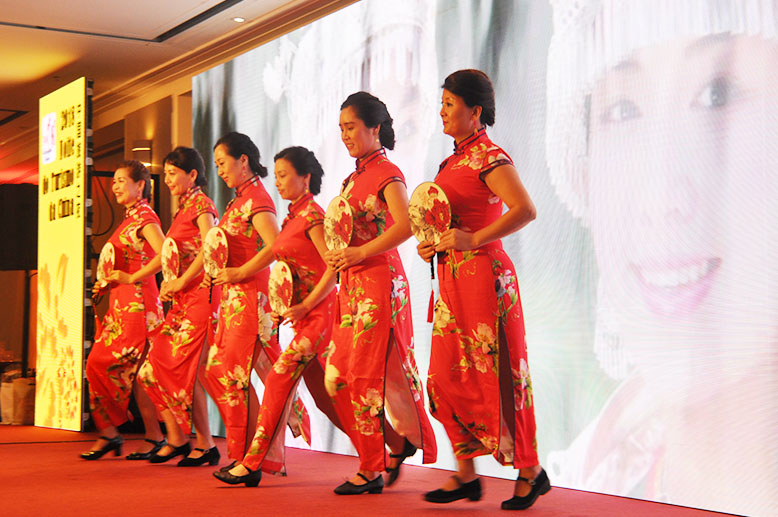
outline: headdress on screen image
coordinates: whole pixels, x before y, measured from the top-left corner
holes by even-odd
[[[634,51],[681,38],[696,38],[725,33],[775,39],[778,26],[778,0],[550,0],[554,11],[553,18],[554,29],[548,50],[547,88],[546,154],[551,180],[558,195],[570,211],[586,225],[590,225],[587,194],[589,100],[595,84],[610,69],[617,65]],[[626,378],[635,366],[619,326],[620,319],[604,280],[598,280],[596,317],[593,348],[599,364],[608,375],[616,379]]]
[[[547,91],[546,153],[551,179],[560,198],[574,215],[589,225],[588,202],[586,193],[588,166],[588,103],[595,83],[608,70],[637,50],[674,39],[702,37],[715,34],[727,33],[776,39],[778,27],[778,0],[550,0],[553,8],[553,31],[548,52]]]
[[[435,28],[436,0],[366,0],[345,8],[312,24],[296,45],[287,37],[281,39],[277,58],[264,67],[263,81],[266,94],[277,103],[286,95],[293,141],[312,149],[318,149],[324,135],[331,134],[335,127],[341,104],[349,94],[362,90],[369,91],[383,81],[391,79],[414,88],[421,106],[418,116],[418,130],[423,135],[434,131],[438,100],[438,82],[435,46]],[[390,114],[398,107],[389,105]]]

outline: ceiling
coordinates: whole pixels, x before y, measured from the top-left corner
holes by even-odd
[[[22,135],[37,131],[37,107],[39,98],[84,75],[94,80],[94,101],[149,71],[175,61],[182,56],[216,41],[235,37],[248,30],[260,20],[300,5],[311,4],[310,0],[143,0],[119,1],[70,0],[66,2],[51,0],[0,0],[0,163],[13,163],[14,143]],[[25,163],[3,168],[0,183],[10,180],[8,175],[32,175],[29,169],[33,166],[37,176],[37,163],[28,159]],[[244,24],[233,21],[235,17],[245,18]]]

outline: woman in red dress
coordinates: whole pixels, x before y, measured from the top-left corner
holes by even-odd
[[[305,375],[307,386],[318,406],[337,426],[341,427],[331,400],[323,387],[324,361],[322,355],[330,341],[336,296],[334,271],[328,268],[323,259],[326,249],[323,227],[324,212],[312,197],[320,192],[323,174],[321,166],[313,153],[302,147],[290,147],[279,152],[275,157],[276,186],[281,197],[291,202],[280,233],[273,245],[275,259],[289,264],[293,278],[293,304],[279,319],[291,321],[296,335],[276,363],[264,382],[265,388],[255,435],[248,452],[244,458],[230,470],[214,472],[214,476],[228,484],[244,483],[248,486],[258,486],[262,472],[285,475],[282,421],[294,394],[301,375]],[[350,404],[348,398],[340,403]]]
[[[144,355],[147,340],[158,331],[162,318],[162,309],[155,280],[151,274],[156,270],[151,258],[161,250],[164,238],[158,217],[146,201],[150,198],[151,186],[149,171],[140,162],[133,160],[120,163],[115,172],[112,187],[117,202],[126,208],[125,218],[109,239],[115,250],[114,270],[106,279],[110,284],[109,308],[102,322],[102,330],[97,337],[88,357],[86,367],[92,416],[101,435],[90,450],[81,454],[84,459],[95,460],[112,450],[116,456],[121,454],[123,440],[116,427],[127,421],[129,399],[135,384],[136,370]],[[136,397],[146,429],[146,440],[151,445],[151,449],[130,454],[127,459],[146,459],[164,445],[155,410],[142,389],[135,389]],[[93,290],[97,294],[103,286],[96,284]]]
[[[436,252],[442,254],[438,266],[439,297],[436,304],[427,388],[432,415],[444,425],[458,462],[458,472],[442,488],[424,495],[429,502],[446,503],[460,499],[480,500],[481,484],[475,472],[473,458],[491,453],[502,465],[510,465],[520,470],[513,498],[503,502],[502,509],[526,509],[551,488],[548,478],[538,463],[532,389],[527,360],[524,323],[514,265],[502,248],[501,238],[519,230],[535,218],[535,208],[509,156],[487,137],[485,127],[494,123],[495,113],[494,91],[490,79],[478,70],[461,70],[446,77],[443,87],[441,115],[445,133],[455,139],[455,152],[441,164],[435,183],[441,186],[451,203],[452,228],[445,232],[436,247],[425,241],[418,245],[419,255],[428,262]],[[502,204],[507,204],[508,209],[503,215]]]
[[[423,406],[423,393],[413,353],[413,334],[408,284],[396,247],[411,235],[408,213],[408,200],[403,173],[388,160],[384,148],[394,148],[392,120],[383,101],[365,92],[358,92],[349,96],[341,107],[340,121],[341,137],[350,155],[356,159],[356,170],[343,181],[341,195],[347,199],[354,215],[353,233],[348,248],[327,251],[325,259],[331,268],[340,273],[340,286],[331,343],[328,347],[325,380],[327,390],[333,398],[345,394],[350,404],[335,403],[338,415],[360,457],[359,472],[334,490],[339,494],[381,493],[385,482],[378,472],[388,470],[388,485],[396,480],[401,462],[422,447],[424,463],[436,461],[436,447],[432,428]],[[386,444],[393,454],[387,463]]]
[[[165,182],[173,196],[178,196],[178,209],[167,235],[176,242],[179,261],[179,277],[169,282],[163,282],[160,300],[173,302],[160,331],[151,340],[146,360],[139,369],[138,378],[166,424],[168,444],[150,458],[151,463],[162,463],[179,455],[188,456],[178,462],[178,466],[197,466],[207,462],[216,466],[220,456],[211,436],[204,389],[196,377],[207,337],[213,338],[212,318],[217,305],[209,300],[209,289],[200,285],[203,278],[202,243],[208,230],[213,227],[218,216],[214,203],[200,189],[207,185],[203,159],[196,150],[188,147],[178,147],[168,154],[163,162]],[[188,437],[194,424],[197,437],[196,449],[192,452]]]
[[[221,287],[220,309],[214,342],[210,345],[204,371],[205,388],[217,404],[226,428],[228,455],[234,460],[227,470],[243,458],[255,427],[259,402],[250,381],[251,370],[256,367],[262,381],[281,353],[274,331],[267,295],[269,266],[273,259],[272,246],[279,232],[276,220],[275,206],[259,178],[267,176],[267,170],[260,162],[259,150],[248,136],[234,132],[220,138],[214,148],[214,157],[219,175],[229,188],[235,188],[236,196],[227,206],[218,226],[224,230],[228,244],[228,264],[213,280],[206,275],[204,283],[206,287],[212,283]],[[300,423],[306,420],[304,409],[299,402],[295,412]]]

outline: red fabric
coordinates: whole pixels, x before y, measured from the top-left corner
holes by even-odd
[[[209,289],[200,287],[203,276],[202,271],[185,288],[174,295],[172,306],[166,316],[160,332],[150,339],[150,347],[146,359],[138,371],[139,380],[159,411],[169,409],[186,435],[191,433],[194,385],[201,351],[207,336],[212,342],[214,331],[212,321],[216,312],[217,298],[209,302]],[[180,197],[178,209],[167,235],[176,241],[180,258],[180,274],[184,273],[194,261],[202,246],[202,239],[197,220],[201,214],[209,214],[218,217],[214,204],[198,187],[194,187]]]
[[[258,419],[256,432],[247,454],[240,463],[253,471],[260,467],[263,471],[276,474],[285,474],[285,466],[283,440],[284,436],[282,423],[301,376],[310,366],[322,369],[320,355],[325,349],[330,339],[336,294],[334,288],[326,298],[315,307],[294,327],[295,337],[273,366],[265,381],[265,389]],[[308,194],[290,206],[288,215],[283,224],[282,230],[273,246],[275,259],[288,263],[292,271],[294,286],[293,304],[299,304],[315,287],[326,270],[325,264],[307,233],[313,227],[323,223],[324,211],[313,199],[313,195]],[[317,404],[332,418],[334,410],[321,381],[306,384]],[[342,427],[336,417],[335,426]]]
[[[491,453],[500,463],[518,468],[538,465],[532,387],[528,368],[524,323],[514,266],[498,240],[479,249],[470,251],[448,251],[438,266],[440,293],[435,309],[430,364],[427,385],[432,415],[444,425],[457,458],[461,460]],[[451,204],[454,226],[471,231],[486,227],[502,214],[502,201],[490,191],[482,178],[497,166],[512,163],[506,153],[490,141],[482,129],[456,147],[455,154],[443,162],[435,181],[445,192]],[[500,366],[510,366],[510,373],[504,368],[503,375],[506,382],[500,383]],[[508,408],[502,405],[501,400],[512,400]]]
[[[127,409],[138,364],[143,355],[146,341],[158,331],[163,314],[154,277],[150,276],[134,284],[111,284],[108,312],[103,319],[102,329],[91,350],[86,365],[86,374],[89,385],[90,402],[93,418],[98,429],[120,425],[128,420]],[[125,218],[108,241],[115,247],[115,269],[131,273],[138,271],[153,257],[154,251],[140,233],[147,224],[160,224],[159,218],[145,200],[141,200],[126,211]]]
[[[244,455],[246,448],[249,412],[248,407],[251,391],[250,374],[255,362],[254,350],[258,340],[267,357],[263,362],[272,365],[281,354],[269,315],[270,309],[266,293],[270,268],[266,268],[255,275],[240,282],[222,286],[219,314],[215,338],[210,347],[203,377],[204,387],[216,403],[225,424],[228,454],[231,459],[240,460]],[[229,252],[227,267],[238,267],[250,259],[266,245],[253,227],[252,219],[258,212],[267,211],[275,214],[274,205],[258,177],[253,177],[236,189],[236,197],[228,205],[219,223],[227,236]]]
[[[375,471],[385,470],[386,462],[383,432],[386,406],[393,428],[422,450],[424,463],[436,460],[436,446],[433,432],[424,408],[423,393],[413,352],[413,332],[407,279],[398,252],[394,249],[379,255],[371,257],[341,273],[338,297],[338,313],[341,318],[336,318],[328,351],[325,382],[331,396],[343,397],[345,393],[352,404],[335,403],[338,415],[359,455],[361,469]],[[384,151],[380,149],[357,163],[357,170],[345,180],[341,193],[350,203],[354,216],[354,230],[350,245],[358,246],[375,238],[393,224],[383,194],[383,187],[394,181],[404,182],[404,177],[399,169],[386,158]]]

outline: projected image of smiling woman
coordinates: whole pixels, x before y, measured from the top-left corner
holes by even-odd
[[[774,0],[730,1],[685,0],[669,3],[637,1],[554,2],[555,30],[549,51],[547,149],[550,171],[559,195],[591,231],[598,275],[594,350],[607,373],[623,381],[599,415],[567,450],[551,454],[570,485],[715,509],[751,513],[778,508],[774,487],[778,477],[778,452],[773,439],[777,416],[775,347],[778,324],[776,241],[778,171],[778,43],[776,39],[778,5]],[[756,478],[744,493],[742,484],[722,481],[721,474],[747,470]]]

